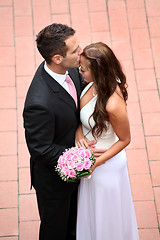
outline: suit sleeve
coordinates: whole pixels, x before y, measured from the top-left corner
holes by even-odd
[[[24,121],[25,135],[27,144],[32,160],[40,162],[44,164],[52,165],[56,165],[58,157],[59,157],[66,148],[66,146],[62,146],[54,143],[55,131],[55,116],[51,114],[47,108],[40,105],[33,105],[26,108],[24,108],[23,117],[24,117]]]

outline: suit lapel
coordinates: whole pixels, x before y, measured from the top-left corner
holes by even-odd
[[[44,66],[42,69],[42,76],[44,80],[45,81],[46,81],[49,86],[53,91],[56,95],[56,96],[67,104],[71,106],[72,108],[76,110],[76,105],[74,100],[66,90],[54,79],[44,70]]]

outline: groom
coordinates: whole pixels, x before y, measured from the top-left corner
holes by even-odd
[[[26,142],[30,153],[31,185],[35,188],[41,222],[39,236],[39,240],[75,240],[76,216],[76,201],[78,183],[67,183],[62,180],[55,171],[55,167],[58,158],[66,148],[74,146],[75,142],[75,134],[79,121],[79,101],[81,90],[81,86],[82,78],[78,71],[81,49],[77,38],[73,29],[65,25],[54,23],[44,28],[37,36],[36,40],[38,49],[45,61],[41,63],[36,72],[30,86],[27,94],[23,113]],[[75,100],[70,94],[70,88],[65,78],[68,74],[76,91]]]

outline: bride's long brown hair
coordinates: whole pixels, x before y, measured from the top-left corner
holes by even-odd
[[[88,61],[90,70],[92,74],[94,83],[96,89],[97,95],[97,99],[94,111],[92,115],[96,125],[92,129],[92,133],[95,138],[99,137],[102,134],[103,130],[107,130],[106,121],[110,120],[106,110],[106,106],[107,102],[111,95],[115,92],[118,85],[122,93],[124,101],[126,102],[128,95],[126,88],[127,88],[126,78],[124,72],[123,74],[122,68],[120,63],[111,49],[105,44],[101,42],[93,43],[85,47],[82,54]]]

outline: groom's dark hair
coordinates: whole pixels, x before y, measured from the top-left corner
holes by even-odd
[[[37,47],[39,51],[42,56],[46,61],[49,65],[52,61],[52,57],[57,54],[61,55],[61,56],[65,57],[67,52],[67,47],[65,41],[66,39],[75,34],[75,30],[72,28],[66,25],[54,23],[50,25],[41,30],[38,34],[36,38]]]

